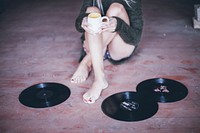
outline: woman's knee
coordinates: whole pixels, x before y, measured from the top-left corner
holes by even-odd
[[[91,6],[93,7],[88,7],[86,11],[86,13],[91,13],[96,12],[100,13],[100,11],[97,7]]]
[[[117,16],[126,11],[123,5],[119,3],[114,3],[112,4],[111,4],[107,12],[107,16],[111,16],[109,17],[113,16]]]

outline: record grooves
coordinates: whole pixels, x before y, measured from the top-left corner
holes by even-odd
[[[57,105],[63,102],[68,99],[71,93],[69,88],[61,84],[57,83],[41,83],[28,87],[27,89],[23,90],[19,96],[19,100],[23,105],[34,108],[45,108]]]
[[[162,78],[153,78],[155,79],[150,79],[143,81],[137,85],[136,89],[139,94],[140,92],[140,95],[147,96],[151,96],[158,102],[164,103],[169,102],[175,102],[181,100],[187,96],[188,92],[186,86],[179,82],[174,80]]]
[[[117,120],[130,122],[133,121],[138,121],[146,119],[151,117],[156,113],[158,109],[158,105],[157,102],[147,98],[148,97],[141,97],[138,93],[134,92],[121,92],[110,96],[104,100],[101,106],[103,113],[110,117]]]
[[[132,91],[116,93],[110,96],[104,100],[101,106],[101,108],[104,114],[112,118],[117,120],[130,122],[133,121],[138,121],[146,119],[152,117],[158,110],[158,102],[164,103],[169,102],[173,102],[178,101],[186,97],[188,93],[186,86],[179,82],[174,80],[162,78],[153,78],[155,79],[150,79],[143,81],[138,84],[136,88],[137,92],[130,92]]]

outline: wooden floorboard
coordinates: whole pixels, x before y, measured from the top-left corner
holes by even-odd
[[[87,105],[82,100],[82,95],[90,87],[94,76],[93,71],[85,83],[79,84],[71,84],[69,80],[72,75],[78,66],[78,60],[80,53],[81,43],[80,38],[81,34],[77,32],[74,26],[75,19],[78,14],[82,0],[70,0],[48,0],[44,1],[36,0],[16,0],[11,3],[8,1],[6,10],[0,14],[0,133],[23,133],[27,132],[32,133],[94,133],[121,133],[125,132],[140,133],[199,133],[200,129],[199,125],[200,121],[200,40],[200,31],[193,29],[192,21],[193,13],[193,5],[191,1],[185,0],[143,0],[143,7],[144,27],[142,39],[138,48],[134,56],[126,63],[119,65],[113,65],[109,62],[105,60],[105,72],[108,79],[109,85],[108,89],[104,90],[98,101],[92,105]],[[180,101],[172,103],[159,103],[159,111],[152,117],[143,121],[133,122],[125,122],[114,120],[106,116],[101,110],[101,104],[104,99],[115,93],[125,91],[136,91],[136,86],[142,81],[151,78],[157,78],[159,77],[168,78],[176,80],[182,83],[187,87],[189,92],[186,98]],[[23,90],[32,85],[44,82],[56,82],[61,83],[69,87],[71,91],[70,98],[61,104],[50,108],[38,109],[30,108],[23,105],[18,101],[18,96]]]

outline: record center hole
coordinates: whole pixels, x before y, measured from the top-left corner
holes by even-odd
[[[48,90],[43,90],[45,89],[42,90],[35,95],[40,99],[45,99],[49,98],[53,96],[53,92]]]
[[[123,101],[120,105],[121,108],[128,111],[133,111],[138,109],[139,108],[139,104],[136,102],[129,100],[125,101]]]

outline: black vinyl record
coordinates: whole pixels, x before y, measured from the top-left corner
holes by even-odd
[[[150,79],[143,81],[137,85],[136,89],[138,93],[139,93],[144,96],[151,96],[158,102],[164,103],[169,102],[173,102],[178,101],[186,97],[188,93],[188,89],[181,83],[177,81],[169,79],[161,78],[153,78],[155,79]]]
[[[105,114],[110,117],[117,120],[130,122],[135,121],[139,121],[144,120],[151,117],[156,113],[158,109],[158,105],[157,102],[147,98],[148,97],[142,97],[135,92],[119,92],[121,93],[117,93],[110,96],[104,100],[101,106],[101,108],[104,113]]]
[[[23,90],[19,96],[19,100],[23,105],[34,108],[45,108],[57,105],[63,102],[68,99],[71,93],[69,88],[61,84],[57,83],[41,83],[28,87],[27,89]]]

